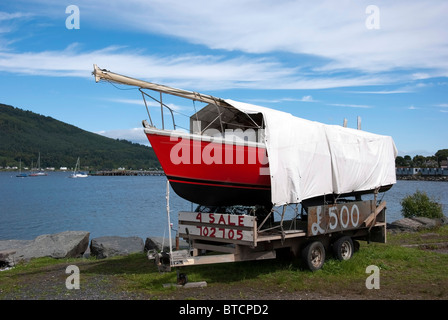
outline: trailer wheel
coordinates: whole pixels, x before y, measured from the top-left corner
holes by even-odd
[[[333,245],[333,253],[336,258],[341,261],[349,260],[352,256],[354,251],[354,247],[353,240],[348,236],[343,236],[335,241]]]
[[[311,271],[315,271],[320,269],[323,265],[325,261],[325,249],[323,245],[320,241],[314,241],[309,244],[303,249],[302,254],[303,259],[307,266]]]

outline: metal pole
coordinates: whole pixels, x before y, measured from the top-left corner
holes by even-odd
[[[171,261],[172,253],[172,247],[171,230],[170,214],[169,199],[169,182],[167,178],[166,196],[167,206],[167,212],[169,232],[169,239],[170,255],[170,259]]]
[[[164,130],[164,122],[163,107],[162,96],[162,92],[160,92],[160,100],[161,114],[162,126],[162,130]]]

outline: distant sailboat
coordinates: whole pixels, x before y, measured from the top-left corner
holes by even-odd
[[[80,158],[78,157],[75,167],[75,168],[73,172],[69,177],[72,178],[84,178],[89,176],[85,173],[78,170],[80,170]]]
[[[20,158],[19,170],[19,174],[15,176],[18,177],[22,178],[27,177],[27,174],[23,173],[22,174],[21,167],[21,160]]]
[[[40,163],[40,151],[39,153],[37,166],[38,170],[37,172],[32,172],[29,176],[33,177],[40,176],[47,176],[47,173],[42,171],[41,172]]]

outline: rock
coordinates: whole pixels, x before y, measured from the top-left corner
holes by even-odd
[[[444,217],[439,219],[435,218],[435,219],[423,217],[404,218],[393,222],[391,224],[387,224],[387,229],[393,232],[413,232],[418,231],[424,229],[431,229],[448,223],[448,218],[444,216]]]
[[[131,237],[109,236],[102,237],[91,239],[90,250],[90,254],[100,259],[120,255],[126,255],[132,253],[143,252],[144,248],[144,244],[142,239],[138,237]]]
[[[439,219],[434,219],[423,217],[413,217],[412,220],[416,221],[422,224],[422,228],[434,228],[441,225]]]
[[[389,229],[399,229],[396,231],[418,231],[423,225],[423,224],[419,222],[409,218],[404,218],[393,222],[389,225],[388,226]]]
[[[145,248],[144,246],[145,251],[155,250],[158,251],[169,251],[169,239],[160,237],[147,237],[145,241]],[[175,245],[175,241],[174,239],[172,243],[174,247]]]
[[[0,240],[0,251],[8,250],[16,248],[22,247],[29,244],[33,242],[33,240]]]
[[[74,258],[82,256],[88,246],[90,233],[85,231],[66,231],[60,233],[43,235],[39,236],[33,240],[7,240],[1,241],[0,246],[2,250],[2,255],[0,255],[1,262],[10,266],[14,265],[21,261],[27,261],[34,258],[44,257],[61,258]],[[16,251],[13,253],[7,251],[9,251]]]
[[[148,237],[145,242],[145,246],[144,248],[145,252],[152,250],[159,252],[163,251],[168,252],[169,250],[169,238],[157,237]],[[179,249],[186,249],[188,248],[188,244],[185,240],[181,239],[179,239]],[[176,239],[174,238],[173,237],[172,242],[173,250],[175,250],[176,246]]]
[[[13,255],[17,252],[14,250],[4,250],[0,251],[0,268],[2,269],[6,267],[6,268],[11,266],[10,260],[11,261],[13,260],[11,255]]]

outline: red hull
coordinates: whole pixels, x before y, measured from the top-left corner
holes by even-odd
[[[216,138],[211,138],[207,141],[201,140],[199,136],[184,134],[169,135],[169,132],[156,130],[146,130],[148,139],[174,191],[181,197],[194,203],[205,205],[262,205],[271,203],[270,192],[270,178],[266,151],[263,145],[254,143],[245,144],[233,143]]]

